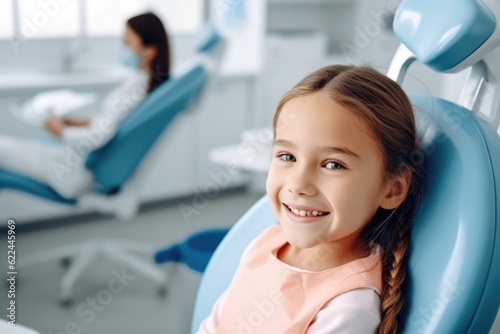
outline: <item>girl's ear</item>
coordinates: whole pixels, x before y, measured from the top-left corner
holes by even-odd
[[[404,172],[388,181],[385,188],[385,191],[381,200],[380,205],[383,208],[387,210],[391,210],[396,208],[403,202],[406,197],[411,183],[412,177],[410,170],[405,170]]]

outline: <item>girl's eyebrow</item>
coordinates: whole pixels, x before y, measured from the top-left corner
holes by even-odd
[[[281,146],[287,148],[296,148],[295,144],[292,143],[286,140],[281,139],[277,139],[275,140],[274,141],[274,145],[277,146]]]
[[[354,152],[346,147],[324,147],[319,149],[320,152],[329,153],[337,153],[346,155],[357,159],[361,159],[359,155]]]
[[[326,147],[322,147],[318,149],[319,152],[326,153],[337,153],[346,155],[357,159],[361,159],[359,155],[354,152],[346,147],[330,146]],[[296,145],[293,143],[286,140],[281,139],[277,139],[273,142],[275,146],[279,146],[291,149],[296,149]]]

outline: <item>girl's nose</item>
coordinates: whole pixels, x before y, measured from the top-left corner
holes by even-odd
[[[313,174],[304,169],[300,169],[298,167],[290,177],[287,183],[287,190],[292,193],[296,195],[309,196],[313,196],[317,194],[317,188],[315,184]]]

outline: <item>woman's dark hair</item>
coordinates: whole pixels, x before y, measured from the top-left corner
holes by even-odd
[[[170,77],[171,56],[170,51],[170,47],[167,33],[160,19],[154,13],[146,13],[131,18],[127,21],[127,25],[135,32],[138,34],[141,39],[144,46],[154,46],[157,50],[157,55],[151,62],[149,65],[149,79],[147,92],[149,93]]]
[[[354,114],[366,127],[378,144],[384,157],[385,179],[390,180],[401,175],[408,178],[410,186],[406,197],[399,207],[393,210],[379,209],[360,234],[367,245],[379,244],[383,250],[382,264],[381,321],[377,333],[386,334],[401,333],[404,322],[404,308],[403,289],[406,278],[410,241],[410,233],[416,207],[421,197],[422,169],[421,163],[415,157],[419,152],[414,114],[410,101],[400,86],[392,80],[371,68],[342,65],[334,65],[319,69],[305,78],[283,96],[278,105],[273,122],[275,132],[280,113],[286,103],[294,98],[320,92],[327,98],[340,104]]]

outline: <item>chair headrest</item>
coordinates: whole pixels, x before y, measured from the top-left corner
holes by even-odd
[[[396,12],[393,25],[394,31],[403,44],[422,62],[437,71],[447,71],[454,68],[465,60],[490,38],[495,31],[496,27],[495,17],[483,2],[479,0],[406,0],[401,3]]]

